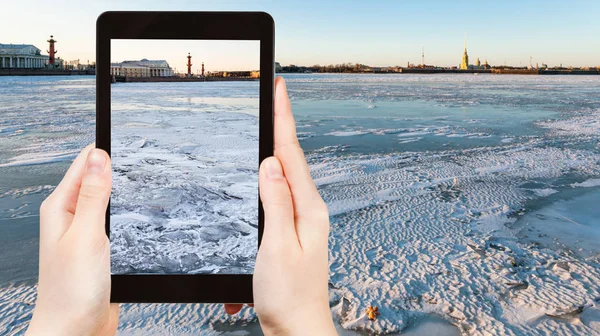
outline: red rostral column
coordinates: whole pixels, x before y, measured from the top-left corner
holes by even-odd
[[[187,69],[187,76],[190,77],[192,76],[191,71],[191,65],[192,67],[191,60],[191,56],[189,52],[187,58],[188,58]]]
[[[47,51],[49,55],[49,64],[54,65],[55,61],[55,55],[57,52],[57,50],[55,50],[54,45],[57,41],[53,39],[53,35],[51,35],[50,38],[51,39],[46,41],[49,42],[49,50]]]
[[[204,77],[204,64],[202,61],[202,65],[201,72],[202,77]]]

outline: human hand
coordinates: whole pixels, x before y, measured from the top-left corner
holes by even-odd
[[[305,335],[309,334],[328,335],[336,335],[328,302],[328,245],[329,223],[328,211],[313,182],[304,155],[297,138],[294,120],[284,80],[279,77],[275,83],[274,138],[274,157],[269,157],[262,162],[259,173],[259,190],[264,209],[265,219],[263,237],[257,257],[253,280],[254,304],[264,333],[268,335],[272,334]]]
[[[27,332],[28,335],[45,334],[77,335],[112,334],[116,333],[118,318],[118,304],[110,304],[111,281],[110,276],[109,241],[105,231],[105,215],[111,190],[111,176],[110,159],[107,153],[90,145],[83,150],[75,160],[61,182],[54,191],[42,204],[40,210],[40,241],[38,294],[34,313]]]

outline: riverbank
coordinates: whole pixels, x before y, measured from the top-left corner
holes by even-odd
[[[600,74],[600,70],[596,69],[587,70],[575,69],[556,70],[552,69],[519,69],[509,68],[487,69],[471,69],[467,70],[451,69],[432,69],[410,68],[402,68],[398,71],[401,73],[435,74],[445,73],[460,74],[496,74],[503,75],[501,74],[518,75],[596,75]]]
[[[75,70],[53,69],[0,69],[0,76],[57,76],[80,75],[95,75],[95,69],[85,70]]]
[[[485,74],[508,75],[600,75],[600,70],[596,69],[585,70],[579,69],[565,69],[561,70],[553,69],[521,69],[509,68],[487,69],[470,69],[466,70],[438,68],[399,68],[395,69],[387,69],[364,71],[334,72],[336,71],[326,72],[314,72],[314,74],[320,73],[335,74]],[[313,72],[278,72],[278,74],[313,74]]]
[[[560,70],[520,69],[480,69],[476,70],[440,69],[402,68],[395,71],[350,72],[342,74],[450,74],[484,74],[507,75],[600,75],[600,70]],[[196,82],[219,81],[258,81],[260,78],[244,77],[133,77],[117,76],[112,82]],[[95,70],[67,70],[45,69],[0,69],[0,76],[54,76],[77,75],[95,75]],[[278,72],[277,75],[292,74],[306,74],[302,73]],[[337,72],[325,72],[328,74],[341,74]],[[314,73],[305,73],[309,75]]]
[[[112,83],[121,82],[125,83],[136,82],[148,83],[157,82],[201,82],[242,81],[259,81],[259,78],[245,77],[180,77],[176,76],[168,77],[139,77],[117,76],[112,76]]]

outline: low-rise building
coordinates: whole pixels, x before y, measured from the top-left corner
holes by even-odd
[[[49,57],[41,54],[41,50],[33,45],[29,44],[0,44],[0,68],[24,68],[28,69],[37,68],[45,68]]]
[[[256,78],[260,78],[260,71],[256,70],[252,70],[254,71],[219,71],[211,72],[208,77],[243,77]]]
[[[143,59],[138,61],[134,60],[130,61],[125,61],[118,63],[111,63],[111,67],[110,74],[116,76],[143,77],[163,77],[174,76],[174,72],[166,60],[153,60]]]
[[[81,63],[79,59],[76,60],[72,60],[67,62],[65,62],[64,68],[68,70],[76,70],[83,71],[88,70],[94,66],[88,62],[87,64]]]

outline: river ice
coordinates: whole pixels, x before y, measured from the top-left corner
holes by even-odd
[[[305,150],[315,182],[329,209],[331,222],[330,249],[330,304],[334,320],[343,334],[418,333],[485,335],[600,335],[600,231],[597,205],[600,197],[600,77],[595,76],[345,75],[287,75],[287,81],[302,146]],[[163,176],[177,186],[175,194],[155,195],[159,201],[150,209],[128,209],[124,199],[116,219],[148,228],[165,227],[163,232],[147,232],[162,247],[157,260],[136,265],[150,265],[155,270],[171,267],[182,272],[208,270],[194,258],[176,259],[189,253],[214,255],[219,241],[244,238],[246,211],[224,212],[240,225],[235,232],[216,230],[196,235],[198,224],[189,218],[221,214],[214,210],[229,202],[243,203],[235,198],[226,200],[214,194],[250,197],[250,188],[227,185],[246,169],[239,164],[246,153],[227,149],[248,134],[257,120],[251,111],[254,91],[243,84],[222,83],[200,99],[195,88],[175,85],[155,86],[154,97],[170,97],[174,100],[156,99],[158,108],[139,116],[130,103],[145,99],[131,86],[115,98],[128,103],[118,107],[126,111],[118,126],[137,135],[122,137],[112,144],[122,149],[124,165],[135,165],[135,171],[115,171],[115,180],[134,181],[136,190],[122,194],[132,198],[149,185],[148,176]],[[93,102],[93,96],[71,94],[70,81],[61,92],[67,110],[50,109],[50,121],[57,134],[37,134],[44,127],[35,114],[11,114],[0,126],[0,171],[35,180],[44,171],[60,166],[93,129],[93,111],[81,106],[85,98]],[[119,330],[124,334],[260,334],[255,313],[247,307],[236,317],[226,317],[220,305],[125,304],[122,308]],[[25,186],[0,187],[0,227],[36,215],[30,208],[57,183],[42,178]],[[25,328],[34,301],[36,289],[28,283],[4,283],[0,290],[0,326],[16,332]],[[231,125],[226,133],[236,138],[210,144],[229,154],[220,159],[204,148],[202,134],[215,134],[199,120]],[[165,125],[184,132],[188,126],[202,131],[183,141],[176,131],[167,136],[156,131]],[[226,257],[234,254],[218,250],[227,271],[234,267],[250,267],[250,261]],[[0,111],[25,110],[19,101],[0,94]],[[210,193],[208,208],[194,207],[193,195]],[[368,305],[377,305],[382,313],[376,321],[369,321],[364,313]],[[219,170],[214,181],[205,181],[199,176],[211,169]],[[50,104],[39,97],[29,103],[32,107]],[[127,249],[127,233],[115,233]],[[158,168],[167,162],[178,171]],[[183,172],[198,177],[192,180],[181,178]],[[50,84],[42,84],[39,92],[49,91]],[[119,271],[132,272],[131,266],[120,266]],[[73,105],[88,113],[74,114]],[[45,163],[28,160],[54,158]],[[234,255],[244,255],[247,250],[239,249]]]
[[[113,101],[111,142],[113,173],[113,191],[111,201],[111,268],[113,274],[156,273],[217,273],[252,274],[257,250],[258,232],[258,82],[253,84],[255,98],[228,97],[226,105],[212,98],[186,100],[178,96],[154,95],[151,87],[138,84],[112,86]],[[201,84],[195,94],[201,98],[214,89]]]

